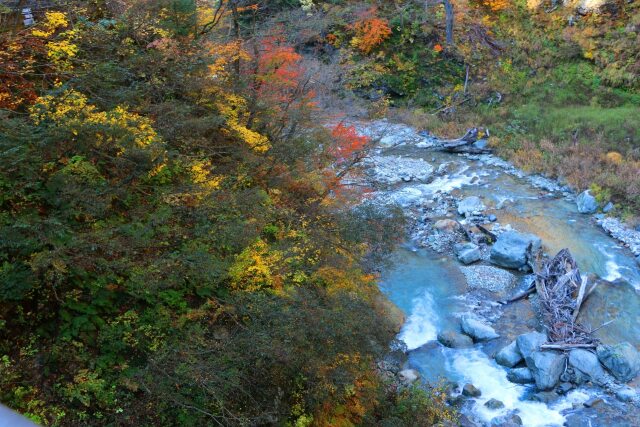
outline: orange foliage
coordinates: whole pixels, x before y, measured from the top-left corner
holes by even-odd
[[[301,108],[313,106],[312,99],[315,95],[312,91],[308,90],[304,82],[305,69],[302,65],[302,56],[295,52],[293,47],[285,43],[283,36],[273,36],[264,38],[261,42],[260,55],[257,59],[258,66],[256,78],[256,94],[261,101],[271,105],[275,112],[282,112],[292,107]]]
[[[487,8],[494,12],[498,12],[504,10],[508,8],[510,4],[509,0],[480,0],[480,4],[481,4]]]
[[[383,42],[390,37],[392,31],[386,19],[380,18],[374,15],[376,11],[374,7],[368,11],[362,18],[353,25],[356,34],[354,38],[352,39],[351,44],[365,54],[369,53]]]

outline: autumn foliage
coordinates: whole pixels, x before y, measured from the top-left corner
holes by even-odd
[[[356,36],[351,40],[351,45],[355,47],[365,54],[368,54],[390,37],[392,33],[392,31],[387,20],[376,16],[376,11],[374,7],[367,12],[352,26]]]

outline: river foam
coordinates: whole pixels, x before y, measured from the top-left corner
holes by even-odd
[[[435,322],[437,318],[436,311],[434,307],[434,300],[431,294],[425,291],[423,295],[413,300],[411,312],[407,321],[400,332],[399,339],[405,343],[408,350],[413,350],[418,348],[430,341],[436,340],[437,334],[437,327]]]

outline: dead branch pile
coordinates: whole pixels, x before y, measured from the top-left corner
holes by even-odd
[[[491,152],[490,148],[482,147],[478,147],[474,145],[479,139],[480,131],[478,128],[470,128],[462,137],[451,140],[440,140],[438,145],[432,148],[437,150],[456,153],[482,154]],[[489,133],[486,129],[484,132]]]
[[[540,299],[543,318],[548,330],[548,336],[551,343],[544,348],[554,348],[559,349],[577,347],[594,347],[598,341],[592,336],[592,331],[584,328],[576,321],[582,304],[586,298],[593,290],[595,286],[587,291],[587,278],[581,276],[574,259],[568,249],[563,249],[552,260],[545,262],[536,274],[535,287]]]

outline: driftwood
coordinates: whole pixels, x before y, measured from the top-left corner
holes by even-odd
[[[526,297],[531,294],[535,293],[536,289],[535,284],[532,283],[530,287],[525,290],[506,300],[497,302],[503,305],[509,304],[520,300]]]
[[[592,336],[592,331],[586,329],[577,322],[580,309],[587,295],[587,279],[581,276],[575,261],[567,249],[563,249],[551,260],[545,263],[536,275],[535,287],[540,299],[543,318],[547,328],[550,342],[545,348],[554,348],[563,349],[580,347],[589,348],[597,344],[597,340]],[[557,347],[547,347],[552,345]]]
[[[440,140],[438,145],[434,147],[435,150],[457,153],[483,154],[492,152],[487,148],[482,148],[473,145],[480,139],[478,137],[480,132],[478,128],[470,128],[461,138],[450,140]]]

